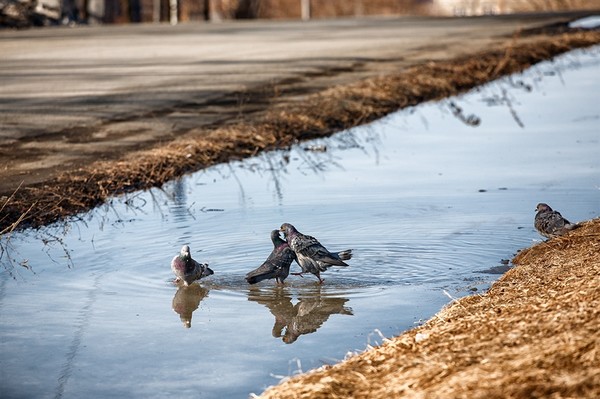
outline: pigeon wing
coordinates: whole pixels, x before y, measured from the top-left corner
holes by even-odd
[[[188,281],[193,281],[198,280],[204,277],[214,274],[214,272],[208,266],[208,264],[201,264],[196,261],[192,259],[189,263],[192,267],[190,273],[186,273],[189,277]]]
[[[545,236],[549,238],[559,235],[564,234],[566,226],[572,225],[569,221],[562,217],[560,213],[556,211],[552,211],[550,212],[543,212],[536,216],[535,223],[535,228],[539,231]]]
[[[266,279],[270,279],[278,277],[282,280],[286,278],[289,273],[289,269],[292,261],[296,259],[295,253],[286,245],[282,250],[274,249],[262,265],[253,271],[247,273],[246,280],[251,284],[257,283]]]
[[[275,277],[275,273],[278,267],[268,259],[263,263],[263,264],[256,269],[246,274],[246,279],[250,284],[254,284],[266,279],[270,279]]]
[[[301,254],[305,256],[309,256],[308,255],[307,251],[311,251],[310,247],[317,246],[322,246],[317,239],[311,236],[305,235],[298,233],[291,239],[290,246],[297,254]]]
[[[298,234],[292,241],[292,249],[295,251],[299,258],[308,258],[318,262],[327,263],[325,264],[340,266],[349,266],[338,258],[340,257],[330,252],[314,237],[305,235]]]

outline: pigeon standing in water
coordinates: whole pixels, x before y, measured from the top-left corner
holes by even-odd
[[[200,264],[191,258],[190,249],[188,245],[184,245],[181,250],[179,255],[174,257],[171,263],[171,268],[176,277],[175,283],[182,281],[187,286],[193,282],[207,276],[214,274],[213,270],[209,269],[208,264]]]
[[[534,225],[537,231],[543,236],[549,238],[560,236],[578,227],[578,224],[574,224],[565,219],[558,211],[554,211],[550,206],[544,203],[539,203],[536,208],[537,212],[534,221]]]
[[[280,229],[285,235],[285,237],[290,247],[295,253],[297,257],[297,261],[301,267],[303,273],[298,273],[299,276],[305,273],[312,273],[319,279],[319,283],[324,283],[320,276],[320,272],[326,271],[330,266],[349,266],[343,261],[352,258],[352,249],[335,253],[330,252],[315,238],[298,232],[294,226],[288,223],[284,223]]]
[[[270,279],[275,278],[277,284],[282,284],[289,274],[291,262],[297,258],[293,250],[289,247],[288,243],[280,238],[278,229],[271,232],[271,238],[274,248],[269,256],[263,264],[255,270],[250,272],[246,275],[246,279],[250,284],[254,284],[266,279]]]

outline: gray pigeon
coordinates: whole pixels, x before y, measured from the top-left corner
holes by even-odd
[[[324,283],[320,276],[320,272],[326,271],[330,266],[349,266],[344,261],[352,258],[352,249],[335,253],[330,252],[315,238],[298,232],[294,226],[288,223],[284,223],[280,229],[285,235],[285,237],[290,247],[295,253],[297,257],[297,261],[303,272],[294,274],[301,275],[305,273],[312,273],[319,279],[319,283]]]
[[[181,250],[179,255],[174,257],[171,263],[171,268],[176,277],[175,282],[183,281],[186,287],[193,282],[202,278],[214,274],[213,270],[209,269],[208,264],[200,264],[191,258],[190,249],[188,245],[184,245]]]
[[[574,224],[565,219],[558,211],[554,211],[550,206],[544,203],[539,203],[536,208],[537,212],[534,221],[534,225],[537,231],[543,236],[549,238],[560,236],[578,227],[578,224]]]
[[[297,258],[293,250],[289,247],[288,243],[280,238],[278,229],[271,232],[271,238],[274,248],[269,256],[263,264],[255,270],[250,272],[246,275],[246,279],[250,284],[254,284],[266,279],[270,279],[275,278],[277,284],[282,284],[289,274],[291,262]]]

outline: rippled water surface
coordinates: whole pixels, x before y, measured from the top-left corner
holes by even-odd
[[[152,191],[133,194],[81,216],[80,221],[2,238],[0,285],[0,387],[3,398],[94,398],[117,397],[142,398],[243,398],[278,382],[279,378],[335,361],[412,327],[437,312],[450,298],[483,291],[497,278],[515,252],[541,239],[531,226],[537,202],[547,202],[573,222],[591,218],[600,214],[600,80],[600,53],[600,48],[575,52],[516,76],[492,83],[462,96],[405,110],[370,125],[342,132],[332,137],[202,171]],[[302,232],[316,236],[331,250],[354,249],[349,268],[329,269],[321,287],[314,277],[290,276],[282,288],[269,281],[250,287],[242,277],[263,262],[272,249],[268,234],[284,222],[292,223]],[[195,259],[209,263],[216,274],[184,290],[173,285],[169,262],[183,244],[190,244]]]

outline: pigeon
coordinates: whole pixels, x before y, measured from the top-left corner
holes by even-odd
[[[565,219],[558,211],[554,211],[550,206],[544,203],[539,203],[536,208],[537,212],[534,221],[534,225],[537,231],[543,236],[547,238],[553,238],[564,234],[580,226],[578,224],[574,224]]]
[[[269,256],[261,266],[247,274],[246,279],[250,284],[254,284],[266,279],[270,279],[275,278],[277,284],[282,284],[289,274],[291,262],[297,258],[293,250],[289,247],[288,243],[280,238],[278,229],[271,232],[271,238],[274,248]]]
[[[179,255],[174,257],[171,263],[171,268],[176,277],[175,283],[182,281],[186,287],[193,282],[202,278],[214,274],[213,270],[208,267],[208,264],[200,264],[191,258],[190,249],[188,245],[184,245],[181,250]]]
[[[296,255],[298,264],[299,264],[303,272],[294,274],[301,275],[305,273],[312,273],[319,279],[319,283],[324,283],[320,276],[320,272],[326,271],[330,266],[349,266],[344,261],[352,258],[352,250],[347,250],[336,253],[331,253],[315,238],[298,232],[294,226],[288,223],[284,223],[279,230],[284,232],[287,242]]]

